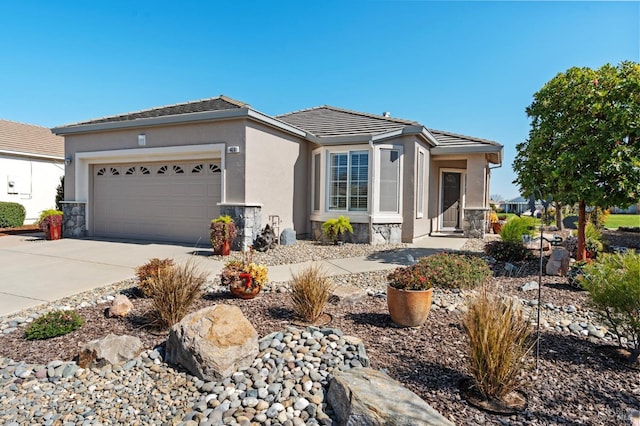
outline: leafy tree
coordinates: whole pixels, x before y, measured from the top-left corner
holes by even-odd
[[[585,258],[585,222],[587,205],[605,208],[613,206],[627,207],[640,197],[640,63],[625,61],[616,66],[607,64],[596,70],[575,67],[557,75],[543,86],[534,96],[533,103],[525,110],[532,122],[528,140],[517,145],[518,154],[513,166],[517,174],[515,184],[519,185],[523,194],[533,194],[542,199],[552,195],[554,200],[566,204],[579,203],[578,244],[578,259]]]

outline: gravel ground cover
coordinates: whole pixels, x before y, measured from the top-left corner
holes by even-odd
[[[213,424],[214,410],[228,423],[250,420],[258,424],[331,424],[331,410],[322,401],[322,390],[327,381],[326,366],[313,370],[317,377],[309,387],[300,380],[285,385],[291,387],[285,398],[278,392],[280,411],[274,400],[262,411],[243,405],[248,393],[246,378],[238,377],[225,383],[203,383],[161,361],[163,337],[148,332],[141,324],[149,306],[149,300],[132,297],[134,312],[127,319],[106,319],[104,313],[113,294],[121,291],[132,296],[133,281],[127,281],[58,302],[52,306],[24,312],[1,321],[0,352],[0,423],[31,424],[122,424],[175,422]],[[390,322],[385,301],[386,271],[333,277],[337,285],[357,285],[369,294],[361,304],[330,304],[326,311],[333,317],[329,326],[362,341],[371,367],[384,370],[422,397],[437,410],[457,424],[573,424],[614,425],[627,424],[632,410],[640,410],[640,368],[620,363],[606,347],[612,343],[612,336],[602,328],[596,315],[588,309],[586,293],[569,288],[565,278],[543,276],[540,306],[542,328],[537,371],[533,353],[523,378],[529,402],[526,411],[510,416],[498,416],[481,411],[467,404],[460,396],[457,383],[468,375],[465,339],[460,322],[470,292],[435,290],[433,309],[425,326],[411,329],[397,328]],[[217,302],[237,305],[254,325],[261,337],[284,331],[296,323],[284,283],[273,283],[254,300],[236,300],[214,281],[209,284],[207,295],[196,303],[194,310]],[[76,355],[80,345],[110,333],[136,335],[142,339],[147,350],[130,365],[103,370],[75,368],[67,362]],[[87,324],[75,333],[44,341],[32,342],[22,339],[23,326],[45,310],[63,306],[77,308]],[[495,264],[492,283],[500,292],[517,298],[534,323],[538,305],[537,291],[520,291],[522,284],[537,281],[537,261],[517,265],[517,272],[508,272],[501,263]],[[303,242],[294,248],[278,247],[271,258],[253,259],[271,264],[290,263],[292,258],[302,261],[334,255],[340,249],[340,257],[367,256],[381,249],[369,246],[322,246]],[[622,235],[606,232],[612,245],[633,247],[638,241],[637,235]],[[481,251],[484,242],[470,239],[464,250]],[[228,388],[238,389],[235,403],[232,395],[220,395]],[[364,362],[354,355],[353,365]],[[395,251],[405,246],[382,248]]]

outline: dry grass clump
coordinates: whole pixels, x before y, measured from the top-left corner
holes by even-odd
[[[162,259],[156,258],[151,258],[148,262],[136,268],[135,272],[138,280],[138,289],[143,297],[150,297],[148,290],[150,279],[157,277],[160,273],[160,271],[174,266],[173,260],[169,258]]]
[[[291,292],[290,296],[294,306],[294,310],[297,316],[304,321],[314,323],[322,314],[332,292],[334,286],[322,268],[319,265],[315,264],[305,268],[298,273],[293,273],[291,283]]]
[[[470,360],[470,370],[478,389],[485,398],[499,400],[518,388],[522,381],[521,373],[525,367],[525,357],[530,351],[533,345],[529,340],[530,330],[528,322],[524,317],[521,308],[511,299],[506,299],[488,291],[487,287],[483,286],[476,297],[469,303],[468,310],[463,319],[463,326],[468,337],[468,352]]]
[[[188,313],[191,306],[203,294],[203,285],[206,281],[208,275],[199,271],[191,260],[184,264],[158,269],[158,273],[148,278],[147,283],[147,292],[152,301],[153,310],[150,314],[153,320],[154,325],[162,329],[169,328],[178,322]]]

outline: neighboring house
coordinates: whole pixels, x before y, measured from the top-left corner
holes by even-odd
[[[503,211],[506,213],[513,213],[517,214],[530,213],[529,203],[529,199],[525,199],[525,198],[521,196],[510,200],[503,201]]]
[[[55,135],[47,128],[4,120],[0,120],[0,176],[2,188],[0,192],[0,201],[18,202],[26,208],[26,216],[25,223],[30,224],[38,221],[41,210],[55,208],[55,202],[56,190],[60,183],[60,179],[64,174],[64,138]]]
[[[354,227],[353,241],[372,243],[410,241],[425,235],[459,232],[471,237],[483,237],[489,206],[490,164],[501,164],[503,147],[496,142],[426,128],[417,122],[324,106],[277,116],[267,115],[231,98],[220,97],[162,107],[67,125],[53,129],[53,133],[64,136],[67,155],[73,160],[66,170],[65,186],[67,222],[65,235],[135,238],[208,244],[208,224],[212,218],[222,213],[232,215],[240,227],[236,247],[247,247],[270,216],[278,216],[281,229],[293,228],[297,234],[320,237],[322,221],[342,214],[349,217]]]
[[[614,207],[610,209],[610,212],[614,214],[640,214],[640,203],[635,203],[626,208],[624,208]]]

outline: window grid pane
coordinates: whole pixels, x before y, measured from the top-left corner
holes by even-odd
[[[329,185],[329,210],[367,211],[368,207],[368,151],[358,151],[346,153],[331,153],[329,160],[330,167],[329,174],[330,178]]]

